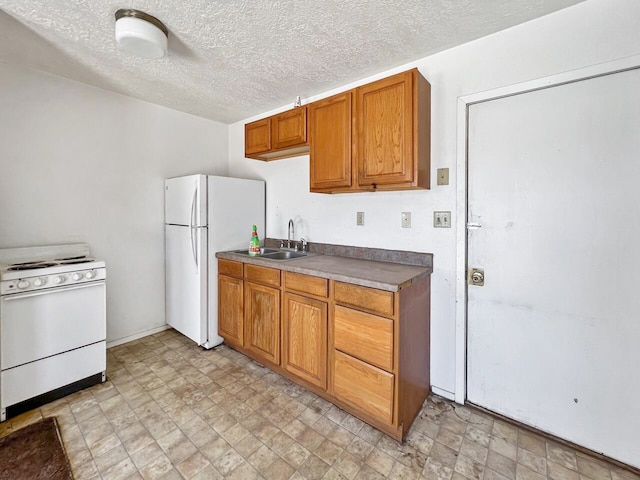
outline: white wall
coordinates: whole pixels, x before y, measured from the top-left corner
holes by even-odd
[[[164,178],[193,173],[228,174],[228,129],[225,125],[40,72],[0,63],[0,247],[24,246],[76,242],[88,242],[94,255],[107,262],[107,340],[112,341],[136,335],[164,325]]]
[[[296,220],[296,237],[303,235],[310,241],[430,252],[434,254],[434,273],[432,279],[432,304],[431,377],[434,387],[442,393],[455,392],[455,349],[456,255],[465,255],[456,251],[456,120],[457,98],[461,96],[571,70],[640,53],[640,30],[636,27],[640,14],[640,2],[633,0],[589,0],[580,4],[519,26],[363,80],[306,100],[311,101],[416,66],[432,85],[432,189],[428,191],[325,195],[308,193],[309,175],[308,156],[265,163],[243,158],[244,122],[290,108],[291,105],[231,125],[229,132],[229,167],[231,175],[259,177],[267,181],[267,236],[285,237],[288,218]],[[433,229],[432,214],[435,209],[452,211],[453,229]],[[436,168],[450,168],[450,186],[435,186]],[[412,229],[402,229],[399,223],[402,211],[412,211]],[[356,211],[365,211],[365,227],[355,227]]]

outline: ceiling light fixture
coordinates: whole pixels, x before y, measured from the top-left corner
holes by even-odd
[[[115,35],[118,45],[122,48],[128,51],[144,58],[157,59],[164,57],[167,52],[168,29],[160,20],[144,12],[133,9],[119,9],[115,14]]]

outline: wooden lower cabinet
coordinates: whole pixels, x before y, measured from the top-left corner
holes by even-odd
[[[280,364],[280,290],[278,289],[245,281],[245,316],[244,347],[249,350],[259,358],[264,359],[276,364]]]
[[[338,404],[363,420],[377,427],[396,439],[404,438],[430,390],[429,359],[430,277],[426,277],[395,292],[391,292],[337,281],[333,282],[333,296],[330,309],[329,332],[329,372],[328,391]]]
[[[243,346],[244,332],[244,298],[243,279],[230,277],[225,275],[219,275],[218,280],[218,293],[219,297],[218,308],[218,327],[220,336],[223,336],[228,343],[232,343],[236,345]]]
[[[286,292],[284,292],[283,321],[283,331],[282,366],[288,371],[321,388],[326,388],[327,354],[327,303],[322,301]]]
[[[330,401],[357,417],[399,440],[403,439],[420,409],[430,389],[429,358],[430,277],[426,276],[395,292],[386,291],[307,275],[247,264],[241,269],[227,262],[223,271],[228,275],[219,275],[219,332],[232,347]],[[242,291],[244,295],[243,315],[238,299]],[[237,334],[241,321],[244,327],[242,340]],[[234,276],[243,271],[242,284]]]

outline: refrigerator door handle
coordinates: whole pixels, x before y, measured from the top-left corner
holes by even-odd
[[[197,182],[194,187],[194,191],[192,201],[190,216],[190,228],[192,229],[194,228],[195,220],[195,212],[197,196],[198,191],[198,187]]]
[[[197,233],[197,229],[193,228],[191,228],[191,235],[192,249],[194,260],[196,267],[197,272],[199,269],[199,264],[197,256],[197,235],[194,235],[194,233]]]
[[[194,214],[195,216],[195,209],[198,190],[196,182],[192,202],[190,220],[190,228],[191,244],[192,252],[195,264],[197,269],[199,268],[197,256],[197,240],[194,236],[195,228],[194,224],[195,222]]]

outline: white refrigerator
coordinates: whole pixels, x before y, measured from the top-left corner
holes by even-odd
[[[253,224],[257,226],[260,237],[265,234],[265,181],[202,175],[189,175],[165,180],[165,205],[166,323],[205,348],[211,348],[222,343],[223,339],[218,334],[218,321],[217,264],[215,252],[249,247]]]

